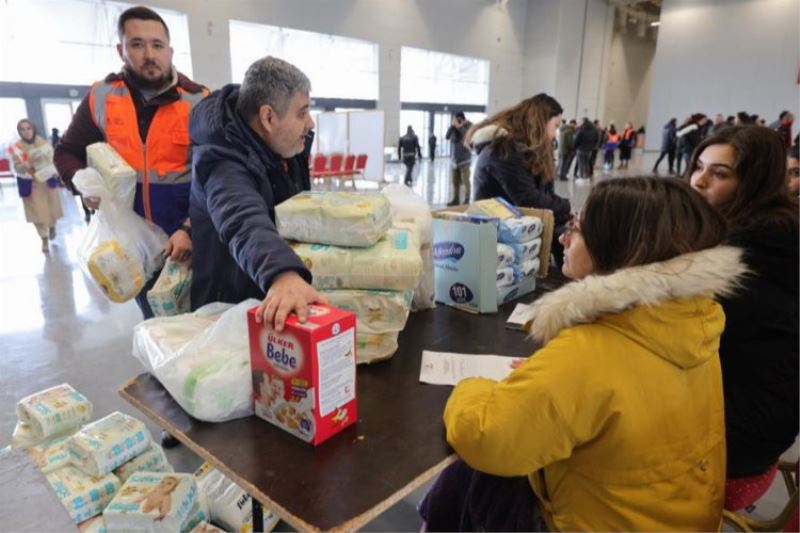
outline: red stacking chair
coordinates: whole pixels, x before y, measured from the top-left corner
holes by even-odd
[[[322,153],[317,153],[313,159],[312,169],[312,173],[317,173],[324,172],[327,161],[327,156]]]
[[[356,156],[353,154],[348,154],[345,158],[344,162],[344,166],[342,174],[342,178],[346,177],[350,179],[350,183],[354,190],[356,189],[355,180],[355,174],[358,172],[355,170]]]
[[[363,176],[364,170],[367,164],[367,158],[368,158],[367,154],[359,154],[356,159],[355,170]]]
[[[0,158],[0,177],[14,177],[14,175],[11,171],[10,161],[5,158]]]

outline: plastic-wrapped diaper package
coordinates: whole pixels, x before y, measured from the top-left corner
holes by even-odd
[[[511,218],[503,220],[499,223],[498,230],[498,241],[505,243],[518,243],[532,240],[540,237],[543,231],[544,227],[542,220],[538,217],[530,216],[522,216],[518,218]]]
[[[194,530],[199,523],[207,521],[211,519],[207,502],[205,496],[198,486],[198,494],[194,504],[189,514],[189,516],[181,528],[181,531],[186,532]]]
[[[91,419],[93,408],[90,401],[68,384],[64,383],[28,396],[19,401],[16,407],[16,411],[19,421],[26,423],[30,428],[34,435],[41,439],[65,433],[78,427]]]
[[[190,533],[225,533],[225,531],[211,524],[206,521],[202,521],[196,525],[195,528],[190,531]],[[269,531],[268,529],[263,531]]]
[[[107,530],[105,526],[105,522],[101,514],[78,524],[78,528],[81,533],[107,533]]]
[[[497,243],[497,269],[502,268],[510,265],[514,262],[515,254],[514,249],[510,245],[502,243]]]
[[[478,200],[472,203],[467,207],[466,212],[468,214],[482,215],[500,218],[502,220],[521,216],[521,212],[502,197],[497,197],[482,200]]]
[[[398,332],[381,334],[363,334],[359,331],[356,336],[357,360],[357,364],[377,362],[392,357],[398,348]]]
[[[178,473],[160,473],[136,472],[129,478],[103,512],[107,530],[127,532],[134,531],[165,532],[171,533],[183,531],[196,512],[195,506],[198,499],[198,488],[193,475]]]
[[[508,245],[514,249],[515,263],[521,263],[528,260],[538,258],[541,247],[541,239],[537,238],[529,241],[518,243],[512,243]]]
[[[503,287],[511,285],[515,283],[515,271],[513,266],[507,266],[509,267],[497,268],[497,278],[496,283],[497,287]]]
[[[533,277],[538,272],[540,265],[540,260],[537,258],[524,261],[521,263],[513,265],[516,280],[520,280],[524,278]]]
[[[141,290],[145,283],[145,275],[141,264],[116,240],[112,239],[104,242],[93,249],[88,259],[87,265],[92,277],[110,300],[119,303],[125,302],[135,297]]]
[[[391,224],[391,214],[389,202],[385,196],[379,193],[327,192],[304,192],[294,196],[275,207],[277,229],[279,234],[286,239],[303,242],[362,247],[372,246],[383,237]]]
[[[173,468],[169,463],[161,446],[153,442],[147,450],[114,470],[114,474],[124,483],[134,472],[173,472]]]
[[[250,495],[210,464],[206,462],[202,464],[195,474],[200,491],[205,497],[207,502],[211,521],[228,531],[232,532],[249,533],[253,531],[261,531],[268,532],[272,530],[280,519],[267,508],[263,508],[263,527],[254,529],[252,517],[252,499]]]
[[[334,307],[350,311],[356,314],[358,333],[378,334],[401,331],[405,326],[408,316],[413,293],[409,290],[400,292],[396,291],[362,290],[334,290],[320,291]]]
[[[168,258],[155,284],[147,293],[146,297],[155,316],[172,316],[190,312],[190,288],[192,276],[192,271],[188,264],[176,262]]]
[[[69,439],[70,463],[85,473],[97,477],[105,475],[147,450],[151,443],[151,437],[143,422],[120,412],[115,412],[103,418],[87,425]]]
[[[34,446],[42,443],[44,439],[41,437],[36,435],[29,424],[18,421],[13,431],[10,443],[11,447],[20,450],[26,450]]]
[[[26,450],[36,465],[42,472],[46,474],[70,464],[68,442],[71,435],[58,437],[44,443],[31,447]]]
[[[253,411],[249,342],[246,314],[249,309],[261,302],[255,299],[249,299],[235,306],[215,303],[207,305],[193,313],[171,317],[155,318],[145,321],[134,328],[133,354],[162,384],[188,414],[203,421],[221,422],[251,415]]]
[[[422,261],[419,251],[419,245],[407,230],[390,229],[385,238],[370,248],[346,248],[318,244],[292,243],[293,249],[313,274],[313,286],[318,289],[382,289],[399,291],[414,288],[418,285],[422,267]]]
[[[73,521],[77,524],[101,513],[106,506],[112,499],[119,489],[121,484],[118,478],[112,474],[108,474],[101,477],[93,477],[83,472],[71,465],[67,465],[46,475],[48,481],[54,489]]]
[[[119,204],[133,210],[137,178],[135,170],[120,156],[112,146],[107,143],[101,142],[86,146],[87,165],[96,169],[103,178],[110,192]]]

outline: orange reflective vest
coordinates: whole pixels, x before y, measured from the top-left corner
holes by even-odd
[[[141,187],[142,215],[148,220],[154,221],[161,226],[172,225],[160,220],[159,212],[163,212],[166,205],[154,209],[153,203],[167,203],[172,195],[164,191],[151,198],[151,184],[166,185],[182,185],[188,188],[191,178],[192,153],[188,127],[192,107],[210,93],[205,89],[198,93],[191,93],[178,85],[177,90],[180,97],[177,101],[158,107],[149,127],[145,144],[141,142],[135,106],[129,90],[122,80],[96,82],[92,87],[89,96],[90,111],[94,122],[110,145],[137,171],[137,189]]]

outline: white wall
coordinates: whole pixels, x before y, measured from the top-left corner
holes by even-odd
[[[491,60],[491,67],[488,109],[490,113],[520,100],[522,92],[522,64],[527,6],[527,0],[511,0],[505,4],[487,0],[185,0],[143,0],[149,4],[182,11],[188,15],[195,79],[213,89],[230,82],[230,61],[228,43],[228,19],[234,19],[365,39],[379,44],[380,55],[379,108],[386,112],[386,142],[390,145],[396,144],[400,106],[399,97],[400,49],[404,45]]]
[[[529,0],[526,27],[523,91],[525,98],[543,91],[553,96],[563,105],[565,118],[599,117],[603,109],[608,55],[613,25],[613,8],[604,0]]]
[[[797,79],[800,62],[800,0],[664,0],[654,65],[653,84],[647,128],[647,132],[660,132],[663,125],[671,116],[681,118],[693,112],[733,114],[741,110],[758,114],[771,122],[783,108],[797,112],[800,100]],[[648,135],[646,149],[659,149],[660,135]]]
[[[649,33],[644,37],[640,37],[635,30],[629,29],[625,31],[614,30],[609,54],[608,75],[603,116],[605,123],[613,121],[619,129],[627,122],[631,122],[636,129],[645,124],[647,120],[652,86],[653,62],[656,49],[656,41]]]

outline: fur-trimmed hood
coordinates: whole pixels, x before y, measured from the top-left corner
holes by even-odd
[[[706,338],[712,333],[701,327],[705,312],[697,305],[686,305],[687,299],[731,295],[740,284],[748,269],[742,260],[742,249],[727,246],[719,246],[714,248],[682,255],[662,262],[622,269],[608,275],[594,275],[572,282],[553,292],[545,295],[534,303],[531,313],[531,337],[546,344],[562,330],[580,324],[600,322],[647,346],[653,351],[681,366],[695,366],[699,346],[708,342],[718,343],[718,338]],[[708,305],[718,305],[707,300]]]
[[[506,129],[498,127],[497,125],[490,124],[483,127],[474,132],[470,142],[473,148],[478,151],[484,146],[491,142],[498,136],[508,135],[508,131]]]

